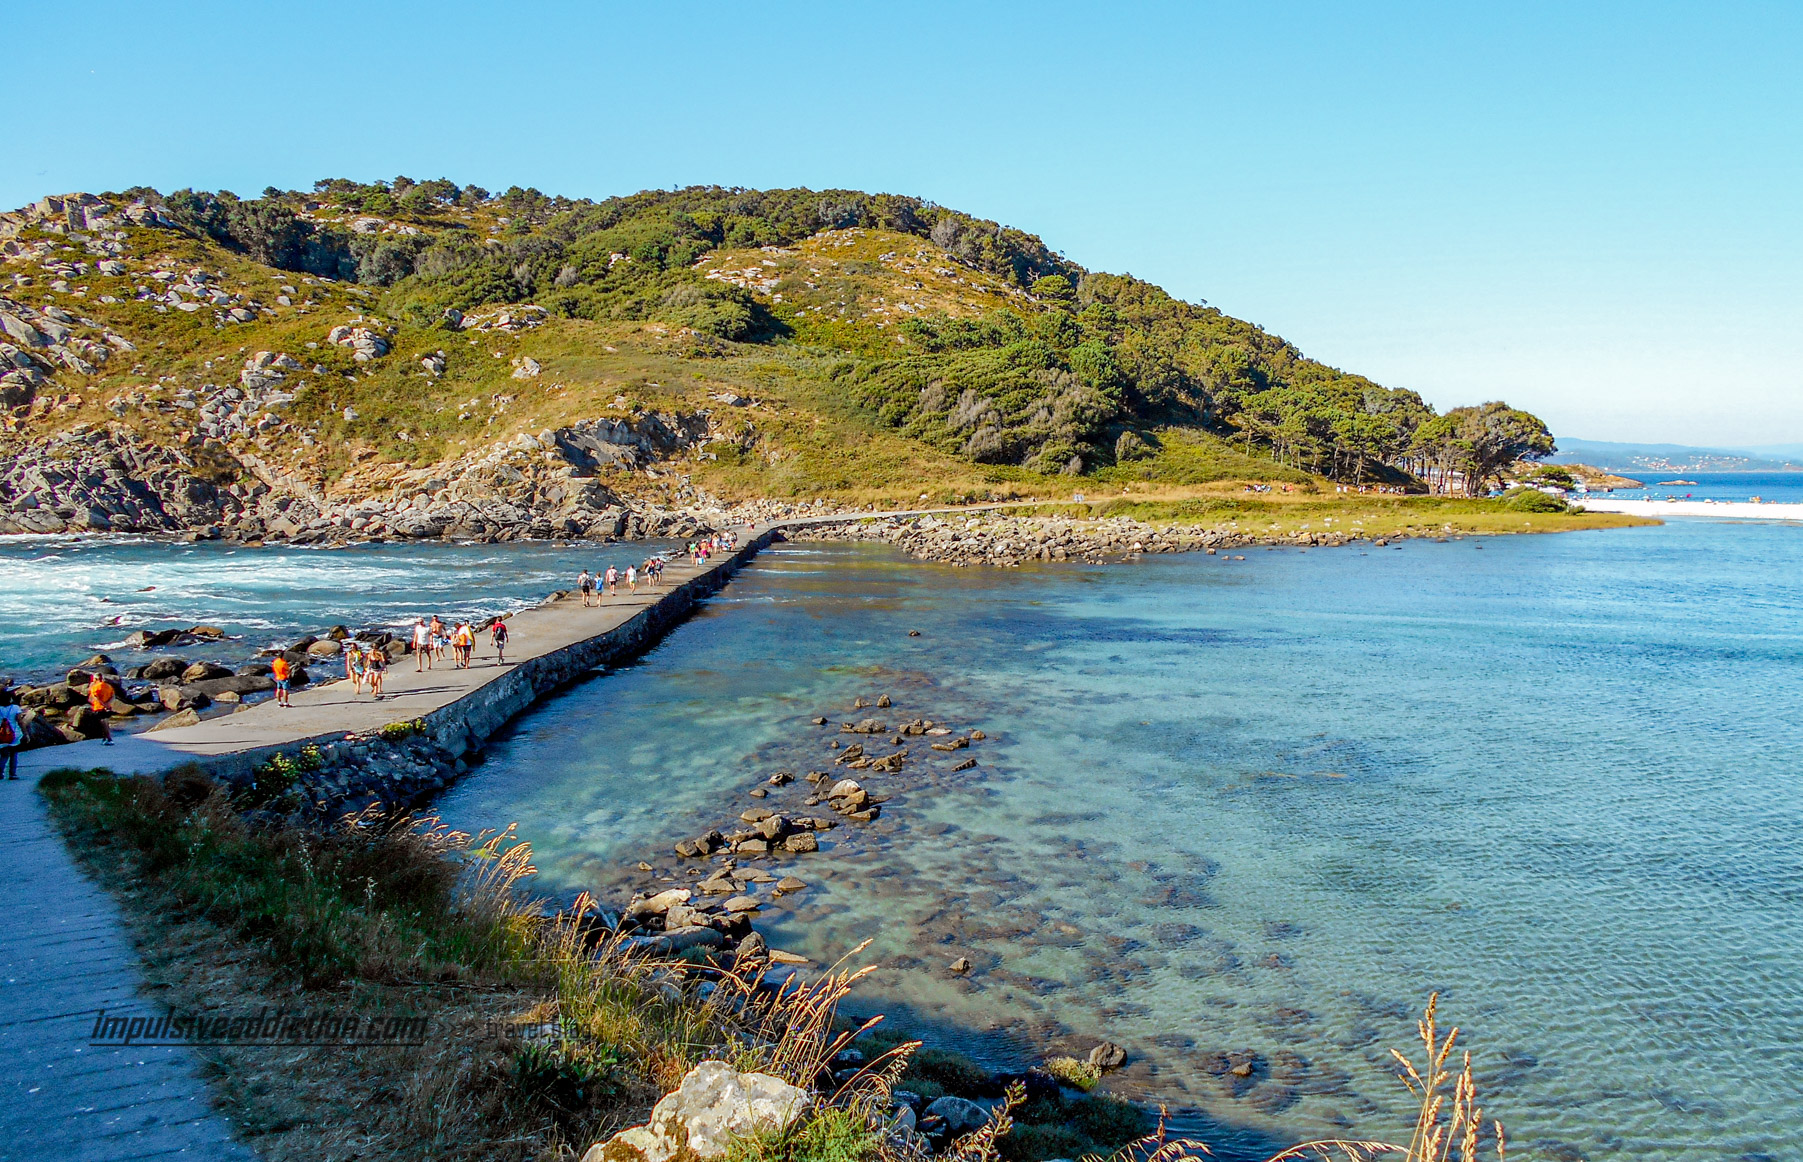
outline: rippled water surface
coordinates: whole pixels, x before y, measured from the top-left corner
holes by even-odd
[[[760,924],[778,946],[829,959],[868,937],[881,964],[864,1002],[1002,1063],[1107,1035],[1135,1053],[1121,1084],[1171,1102],[1230,1159],[1306,1133],[1400,1134],[1404,1107],[1384,1061],[1432,989],[1477,1050],[1482,1083],[1524,1158],[1793,1158],[1803,1123],[1803,782],[1797,760],[1803,529],[1680,521],[1660,528],[1405,545],[1402,549],[1249,551],[1245,562],[1186,555],[1125,567],[952,571],[869,546],[787,546],[770,551],[641,663],[584,685],[527,715],[444,804],[453,822],[521,824],[552,887],[643,885],[639,859],[680,877],[669,844],[755,804],[747,793],[775,769],[829,768],[836,733],[807,725],[813,714],[852,719],[852,697],[892,694],[891,722],[921,715],[987,731],[968,772],[915,743],[903,773],[862,778],[888,801],[878,822],[833,830],[822,853],[777,863],[814,886],[766,907]],[[1221,1051],[1256,1053],[1252,1078],[1223,1073]],[[765,802],[800,811],[801,781]],[[945,970],[961,954],[976,965],[965,979]]]
[[[184,648],[180,654],[230,662],[253,656],[258,649],[343,623],[353,628],[400,625],[435,612],[451,619],[507,611],[537,602],[555,589],[572,587],[580,569],[635,564],[665,542],[492,545],[427,543],[366,545],[329,549],[272,546],[253,548],[213,542],[174,544],[140,538],[0,537],[0,675],[28,681],[63,671],[100,649],[125,667],[156,656],[120,649],[119,642],[134,629],[215,625],[232,636],[227,642]]]

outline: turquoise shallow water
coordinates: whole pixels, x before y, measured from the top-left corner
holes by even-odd
[[[1803,530],[1771,523],[1675,522],[1659,528],[1355,550],[1249,551],[1246,562],[1172,556],[1129,567],[945,570],[873,546],[793,545],[769,551],[642,662],[576,688],[524,717],[443,806],[459,824],[522,823],[551,887],[643,883],[635,863],[752,804],[746,793],[773,770],[828,766],[827,738],[808,717],[849,717],[854,695],[892,694],[891,720],[922,715],[988,731],[973,772],[917,756],[900,775],[863,779],[891,800],[877,824],[831,832],[825,853],[784,864],[815,886],[766,910],[762,923],[778,945],[829,958],[868,938],[880,970],[862,1000],[1001,1064],[1109,1035],[1135,1052],[1121,1084],[1170,1103],[1227,1158],[1256,1158],[1269,1142],[1328,1131],[1388,1132],[1404,1115],[1383,1051],[1407,1043],[1415,1011],[1433,988],[1471,1038],[1492,1109],[1507,1120],[1520,1158],[1788,1159],[1803,1125],[1803,864],[1797,747]],[[59,669],[134,625],[214,621],[240,635],[227,652],[326,625],[523,603],[636,546],[383,546],[337,552],[40,540],[0,544],[0,674]],[[1222,1077],[1217,1052],[1256,1053],[1253,1079]],[[962,980],[943,970],[959,954],[976,964]]]
[[[1270,1142],[1323,1132],[1401,1133],[1405,1111],[1384,1050],[1407,1045],[1417,1009],[1433,989],[1476,1048],[1481,1082],[1524,1158],[1789,1158],[1803,1123],[1803,818],[1796,756],[1803,534],[1789,527],[1676,522],[1660,528],[1405,545],[1402,549],[1251,551],[1244,563],[1191,555],[1123,567],[974,572],[909,562],[883,547],[797,545],[772,550],[641,663],[575,690],[526,716],[443,805],[456,824],[521,823],[551,887],[631,884],[641,856],[669,868],[668,843],[754,804],[746,792],[773,770],[826,766],[828,736],[805,723],[816,712],[846,718],[854,695],[893,694],[892,720],[921,714],[989,732],[969,773],[935,760],[863,781],[893,798],[876,824],[832,832],[827,852],[786,864],[815,887],[765,910],[775,944],[827,959],[869,937],[880,971],[863,1000],[1001,1063],[1108,1035],[1136,1054],[1121,1084],[1171,1103],[1228,1158],[1253,1157]],[[1256,1053],[1254,1078],[1222,1076],[1219,1051]],[[958,954],[977,964],[963,980],[943,969]]]

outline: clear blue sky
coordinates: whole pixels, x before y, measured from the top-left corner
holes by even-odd
[[[12,49],[0,78],[0,105],[13,111],[0,176],[0,205],[76,189],[309,187],[317,177],[434,177],[592,197],[681,184],[837,186],[914,194],[1032,231],[1087,267],[1130,272],[1268,327],[1319,359],[1422,393],[1439,407],[1500,397],[1540,413],[1560,435],[1597,439],[1754,444],[1803,441],[1803,3],[987,5],[965,4],[139,4],[18,5],[5,17]]]

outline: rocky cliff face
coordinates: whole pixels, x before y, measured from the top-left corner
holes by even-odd
[[[428,468],[387,471],[363,481],[352,475],[330,485],[210,439],[195,450],[148,441],[124,424],[78,428],[39,440],[16,438],[0,447],[0,533],[57,533],[75,531],[182,533],[300,542],[382,537],[484,539],[531,537],[689,535],[702,527],[689,513],[629,506],[593,474],[608,465],[637,469],[693,451],[713,439],[706,415],[645,415],[631,419],[593,419],[535,435],[525,434]],[[280,363],[259,352],[240,385],[220,390],[267,403],[279,390]],[[227,409],[224,423],[238,422],[239,411]]]

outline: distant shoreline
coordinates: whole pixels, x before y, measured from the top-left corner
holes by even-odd
[[[1646,500],[1619,498],[1597,499],[1586,497],[1574,502],[1587,511],[1657,517],[1701,517],[1722,519],[1790,520],[1803,522],[1803,503],[1758,502],[1735,502],[1704,500]]]

